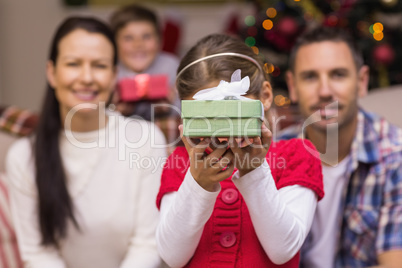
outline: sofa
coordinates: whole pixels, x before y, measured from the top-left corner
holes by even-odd
[[[37,115],[26,110],[19,109],[13,106],[7,107],[0,107],[0,267],[5,268],[22,268],[23,266],[19,255],[16,238],[14,231],[9,208],[9,201],[6,181],[4,176],[5,168],[4,166],[6,154],[12,143],[20,137],[31,134],[38,121],[38,117]]]
[[[389,121],[394,124],[402,128],[402,109],[401,105],[402,95],[402,85],[389,86],[391,87],[375,89],[371,90],[367,96],[360,99],[359,102],[360,106],[367,110],[378,114],[384,117]]]
[[[0,173],[4,171],[4,162],[7,151],[11,144],[20,137],[28,135],[32,133],[38,121],[38,115],[29,111],[24,109],[20,109],[14,106],[10,106],[6,107],[0,107]]]

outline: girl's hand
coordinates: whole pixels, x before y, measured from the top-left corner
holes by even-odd
[[[179,127],[181,137],[190,158],[190,172],[193,177],[201,187],[208,191],[215,191],[220,182],[231,176],[234,170],[233,159],[233,153],[227,146],[227,142],[223,142],[221,143],[217,140],[212,141],[211,138],[206,138],[199,140],[189,138],[183,136],[183,127],[181,124]],[[205,154],[205,149],[209,147],[212,142],[214,150],[208,155]]]
[[[235,166],[239,171],[239,175],[242,176],[255,169],[260,166],[263,162],[267,154],[272,138],[272,134],[270,130],[262,123],[261,130],[261,138],[257,137],[253,138],[253,143],[245,147],[240,147],[236,139],[232,138],[229,139],[229,144],[231,149],[234,154],[234,158]]]

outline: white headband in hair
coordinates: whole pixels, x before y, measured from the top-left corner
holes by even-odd
[[[193,65],[204,60],[205,60],[216,57],[223,56],[232,56],[239,57],[245,59],[246,59],[252,62],[258,67],[261,72],[263,72],[262,68],[258,62],[256,60],[249,56],[243,54],[232,52],[223,52],[225,53],[220,53],[214,54],[207,56],[203,57],[192,62],[186,66],[178,73],[176,78],[180,76],[184,71]]]

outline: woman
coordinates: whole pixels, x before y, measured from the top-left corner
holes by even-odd
[[[34,137],[21,139],[12,146],[7,157],[7,174],[10,186],[11,208],[21,254],[26,267],[50,268],[67,267],[81,268],[92,267],[157,267],[160,263],[155,244],[154,234],[158,218],[158,213],[154,203],[160,182],[161,165],[149,165],[148,163],[160,163],[165,157],[164,138],[161,132],[150,123],[137,120],[128,121],[116,114],[106,114],[104,107],[111,94],[115,84],[117,56],[113,35],[107,26],[96,19],[75,17],[65,20],[55,34],[52,44],[47,69],[48,86],[39,124]],[[147,163],[138,160],[148,159]]]

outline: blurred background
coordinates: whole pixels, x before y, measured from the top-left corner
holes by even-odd
[[[151,8],[160,16],[164,38],[163,49],[180,57],[200,38],[213,32],[224,32],[239,35],[265,62],[265,70],[271,74],[276,95],[275,104],[279,107],[285,108],[290,107],[284,76],[286,70],[289,51],[298,34],[310,23],[321,23],[332,26],[344,27],[352,33],[363,50],[365,61],[371,68],[370,89],[387,88],[393,85],[402,84],[402,68],[400,64],[402,56],[402,0],[242,0],[201,1],[195,0],[150,0],[144,1],[110,0],[0,0],[0,105],[13,105],[34,111],[39,111],[45,84],[45,66],[50,39],[57,25],[68,15],[91,15],[108,22],[111,13],[119,6],[131,3],[138,3]]]

